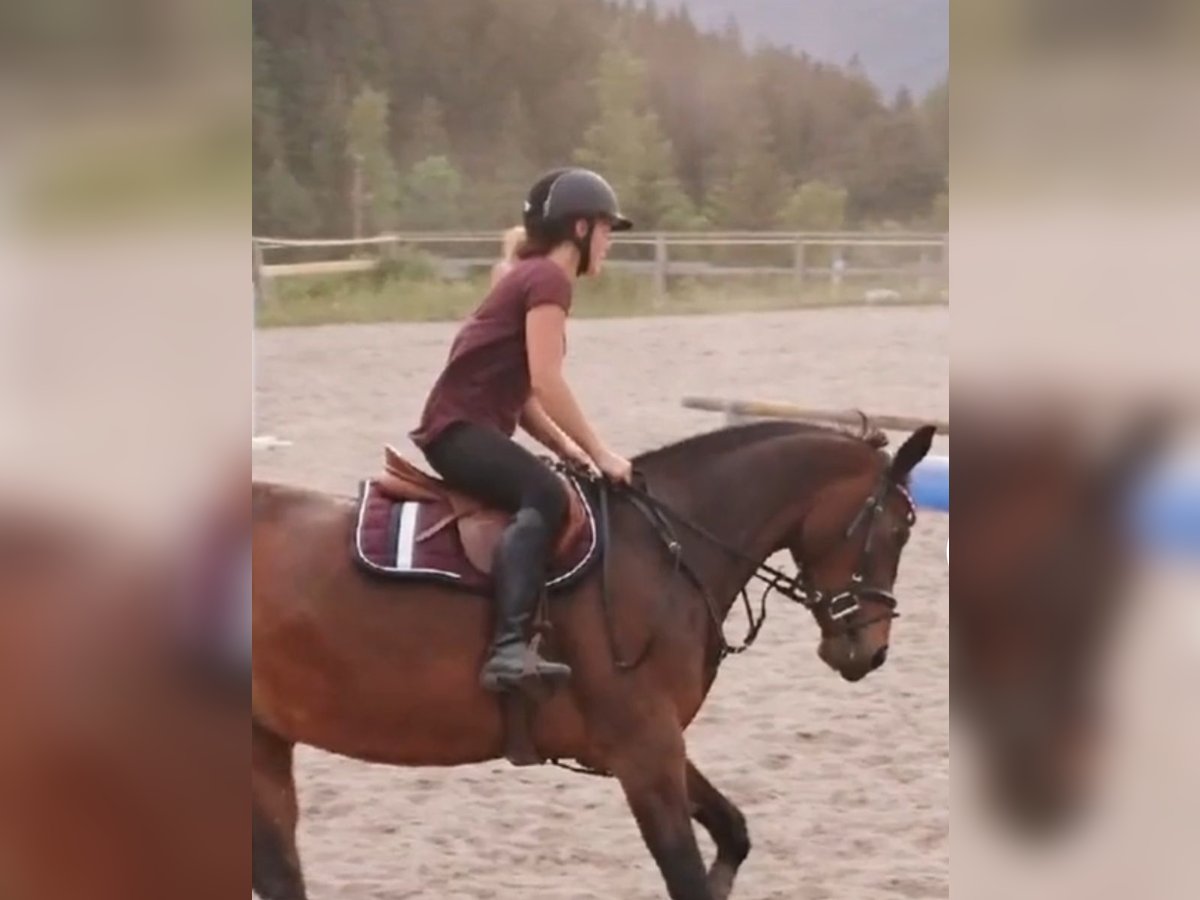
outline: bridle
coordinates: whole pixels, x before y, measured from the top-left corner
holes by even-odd
[[[827,595],[806,581],[804,593],[809,602],[805,604],[811,609],[826,606],[828,617],[839,627],[835,634],[860,630],[875,622],[900,617],[896,609],[898,601],[890,590],[867,583],[864,572],[876,533],[875,522],[884,507],[890,487],[894,487],[906,501],[906,525],[910,527],[916,522],[915,505],[913,499],[904,486],[892,480],[885,471],[878,482],[873,492],[848,526],[843,537],[848,541],[859,528],[865,525],[867,534],[863,549],[848,585]],[[861,609],[862,601],[867,598],[874,599],[887,607],[888,612],[846,627],[843,623]]]
[[[651,494],[641,473],[634,472],[634,483],[627,485],[602,481],[600,492],[600,522],[606,549],[609,536],[608,500],[610,491],[625,495],[651,525],[672,558],[675,576],[684,575],[703,596],[719,645],[719,659],[746,651],[754,643],[766,619],[766,599],[774,591],[806,608],[815,615],[823,611],[833,627],[821,629],[826,637],[856,632],[876,622],[898,618],[897,600],[890,590],[869,583],[865,573],[876,531],[876,522],[892,488],[897,489],[907,504],[906,523],[911,527],[916,521],[915,504],[909,492],[885,470],[843,534],[847,541],[863,526],[868,530],[863,550],[848,582],[836,590],[822,590],[813,583],[809,569],[802,564],[794,577],[748,555],[741,549],[728,544]],[[739,591],[749,622],[746,636],[740,645],[730,645],[723,634],[723,621],[712,594],[683,557],[683,550],[672,523],[678,524],[729,555],[754,566],[750,578],[764,583],[757,618],[744,585]],[[617,650],[608,591],[608,555],[605,551],[602,576],[602,593],[607,631],[615,665],[625,670],[636,668],[648,655],[658,630],[657,621],[642,651],[632,660],[623,660]],[[882,603],[887,610],[864,622],[851,621],[867,599]],[[660,617],[671,605],[671,594],[660,608]]]

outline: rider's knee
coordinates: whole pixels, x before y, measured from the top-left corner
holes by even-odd
[[[530,498],[530,505],[538,511],[545,526],[551,535],[557,534],[566,522],[568,514],[568,500],[562,488],[557,484],[552,483],[539,487]]]

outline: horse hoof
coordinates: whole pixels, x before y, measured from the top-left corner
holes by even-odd
[[[708,878],[710,891],[714,900],[726,900],[730,897],[736,873],[736,870],[725,864],[715,864],[710,871]]]

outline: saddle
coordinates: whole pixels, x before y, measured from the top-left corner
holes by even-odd
[[[426,541],[452,525],[456,526],[464,553],[473,567],[485,575],[491,574],[496,547],[503,532],[513,518],[512,514],[491,507],[479,500],[452,488],[441,479],[428,475],[406,459],[392,445],[385,445],[384,471],[375,481],[381,495],[400,502],[442,503],[449,509],[449,513],[415,536],[417,544]],[[577,491],[572,488],[565,475],[557,473],[569,502],[567,519],[555,540],[549,562],[553,565],[568,566],[589,528],[590,518]]]

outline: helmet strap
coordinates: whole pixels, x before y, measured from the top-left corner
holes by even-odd
[[[585,233],[581,238],[573,229],[572,234],[572,240],[579,252],[579,261],[576,274],[581,277],[587,272],[590,266],[591,244],[595,226],[595,220],[591,218],[587,220],[587,228]]]

